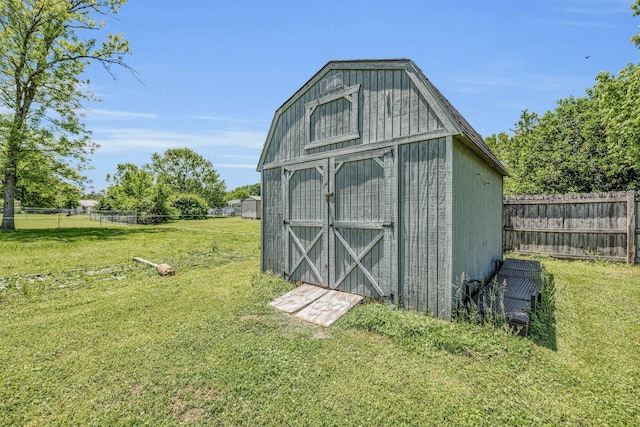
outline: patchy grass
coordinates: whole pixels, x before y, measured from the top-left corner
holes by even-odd
[[[555,350],[497,329],[462,323],[449,323],[379,304],[359,305],[329,329],[310,325],[272,309],[267,303],[292,287],[274,275],[259,274],[259,222],[234,219],[177,222],[156,227],[116,227],[104,229],[23,230],[0,235],[0,278],[0,406],[0,424],[5,425],[427,425],[640,425],[640,273],[640,269],[617,264],[542,260],[555,279]],[[159,277],[151,267],[131,262],[133,255],[176,266],[176,277]]]

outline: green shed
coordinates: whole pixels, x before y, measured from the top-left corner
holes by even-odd
[[[288,279],[389,301],[409,309],[432,313],[448,320],[460,294],[458,287],[463,277],[481,280],[492,276],[497,261],[502,259],[502,197],[504,168],[479,135],[410,59],[330,61],[276,111],[258,165],[262,188],[262,270],[279,273]]]

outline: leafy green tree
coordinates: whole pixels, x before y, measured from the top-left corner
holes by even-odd
[[[607,179],[614,183],[618,189],[640,189],[640,64],[630,64],[615,76],[609,73],[599,73],[596,79],[596,85],[587,92],[594,99],[598,112],[606,124],[606,146],[607,158],[605,164]]]
[[[260,183],[255,184],[247,185],[235,188],[227,193],[225,197],[225,201],[234,200],[242,200],[249,196],[260,196]]]
[[[636,0],[630,7],[630,8],[633,12],[633,16],[635,17],[640,16],[640,0]],[[640,49],[640,33],[638,33],[631,38],[631,40],[636,46],[636,47]]]
[[[100,198],[97,206],[97,210],[137,210],[138,222],[144,224],[154,224],[168,221],[175,216],[176,212],[168,203],[172,193],[169,188],[162,183],[154,183],[154,177],[149,171],[142,169],[131,163],[117,165],[117,170],[115,174],[106,178],[112,183],[106,191],[104,196]]]
[[[170,206],[176,209],[179,213],[182,219],[206,219],[208,212],[208,205],[206,200],[199,196],[194,194],[179,194],[171,197],[170,202]]]
[[[175,218],[177,214],[176,210],[170,206],[169,201],[171,194],[170,190],[166,185],[159,183],[150,188],[145,198],[139,201],[135,207],[137,211],[139,224],[154,224],[163,223]]]
[[[90,62],[99,62],[110,72],[113,65],[127,67],[122,58],[129,50],[128,41],[121,35],[107,35],[101,42],[93,36],[106,26],[104,18],[117,13],[126,0],[3,0],[0,4],[0,108],[0,173],[3,177],[4,213],[0,229],[14,230],[14,203],[21,164],[28,163],[28,152],[51,153],[59,159],[75,160],[81,163],[86,161],[95,148],[84,125],[80,120],[81,100],[96,100],[86,89],[86,82],[81,76]]]
[[[80,194],[80,190],[76,187],[67,183],[60,188],[56,198],[56,207],[67,209],[76,209],[79,205]]]
[[[511,176],[505,180],[505,193],[513,194],[572,193],[633,190],[640,189],[640,99],[637,95],[640,91],[640,65],[630,65],[616,76],[606,73],[599,74],[595,85],[587,91],[587,96],[578,98],[571,97],[559,101],[555,110],[546,112],[542,117],[524,111],[512,136],[502,133],[487,138],[487,143],[504,163]]]
[[[224,198],[226,190],[224,181],[220,180],[219,174],[215,171],[211,162],[189,148],[167,149],[162,156],[155,152],[151,158],[151,163],[145,167],[157,177],[158,182],[163,182],[176,194],[195,194],[205,199],[210,207],[219,207],[224,206]]]
[[[106,191],[105,200],[111,198],[115,200],[118,207],[111,207],[111,209],[134,209],[138,201],[145,198],[149,190],[154,184],[154,178],[151,173],[131,163],[117,164],[116,173],[112,176],[107,175],[107,182],[114,182]]]
[[[25,154],[18,168],[16,188],[16,198],[22,201],[22,206],[39,207],[57,207],[56,198],[70,186],[77,189],[81,186],[85,179],[77,169],[64,161],[49,153],[34,151]]]

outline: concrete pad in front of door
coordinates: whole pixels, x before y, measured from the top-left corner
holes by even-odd
[[[288,293],[271,302],[270,305],[288,313],[293,314],[300,319],[323,326],[329,326],[342,316],[351,308],[364,299],[363,296],[317,287],[312,285],[304,284]]]

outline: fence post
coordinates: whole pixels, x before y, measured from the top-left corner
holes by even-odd
[[[635,199],[636,195],[635,191],[628,191],[627,194],[627,263],[632,265],[635,263],[636,253],[636,244],[635,240],[636,234],[636,212]]]

